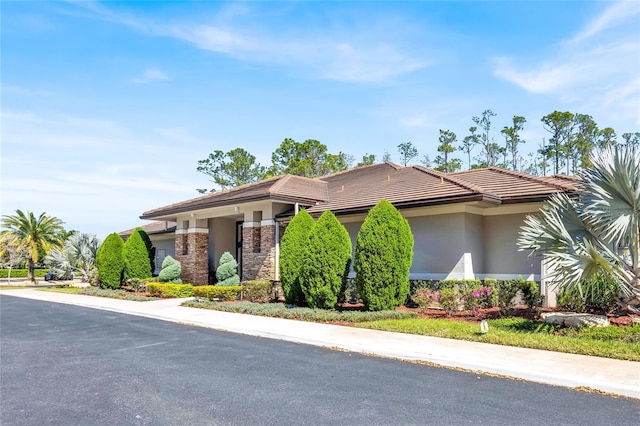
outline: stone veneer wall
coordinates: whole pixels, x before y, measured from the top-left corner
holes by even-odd
[[[252,227],[243,227],[242,280],[262,279],[273,280],[275,273],[275,225],[264,225],[259,228]],[[255,232],[258,228],[259,232]],[[259,251],[255,249],[259,247]]]
[[[199,233],[176,234],[176,258],[181,264],[181,278],[184,283],[190,283],[196,285],[200,285],[207,284],[209,275],[208,260],[208,233],[198,232]],[[184,250],[185,238],[186,239],[186,254]]]

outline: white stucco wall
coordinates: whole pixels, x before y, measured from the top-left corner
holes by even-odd
[[[500,278],[515,278],[519,275],[526,279],[540,280],[541,263],[539,258],[528,256],[527,252],[518,251],[516,243],[517,237],[520,227],[524,224],[525,214],[510,214],[512,215],[484,216],[484,239],[485,267],[483,273],[490,277]],[[512,277],[502,277],[506,274]]]
[[[236,220],[233,218],[213,218],[208,220],[209,236],[209,268],[211,271],[215,271],[218,265],[221,255],[226,251],[230,252],[235,258],[236,254],[235,244],[236,232]]]
[[[155,265],[155,269],[154,274],[158,274],[161,270],[162,262],[166,256],[170,256],[175,258],[175,237],[173,233],[169,234],[162,234],[158,236],[149,235],[151,241],[156,250]],[[164,252],[164,256],[162,256],[163,250]]]

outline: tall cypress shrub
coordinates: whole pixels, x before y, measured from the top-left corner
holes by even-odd
[[[300,284],[300,276],[302,268],[307,261],[305,253],[308,245],[309,235],[315,226],[315,221],[307,211],[301,209],[291,221],[286,228],[280,244],[279,266],[280,272],[280,279],[286,303],[291,304],[302,305],[305,301],[305,297]]]
[[[155,260],[156,248],[154,247],[152,242],[145,230],[141,228],[136,228],[135,232],[137,232],[141,237],[144,243],[148,253],[150,265],[152,275],[155,271]]]
[[[308,247],[301,274],[301,286],[309,306],[315,308],[331,309],[335,307],[340,290],[345,282],[350,265],[352,244],[348,232],[331,211],[325,211],[320,217],[309,235]]]
[[[124,263],[124,275],[125,279],[137,278],[142,279],[151,277],[151,270],[149,260],[149,255],[145,244],[139,232],[136,229],[129,237],[124,244],[122,251]]]
[[[408,222],[392,204],[383,199],[374,207],[370,210],[358,234],[355,253],[354,266],[356,274],[355,282],[358,293],[362,299],[366,309],[372,311],[392,309],[404,303],[409,292],[409,271],[412,263],[414,239]]]
[[[104,288],[115,289],[119,288],[122,282],[124,268],[123,251],[124,243],[121,237],[116,233],[112,233],[105,239],[98,249],[96,255],[96,264],[98,271],[100,286]]]

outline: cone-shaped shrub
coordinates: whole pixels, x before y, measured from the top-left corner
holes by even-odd
[[[151,273],[153,274],[155,271],[155,259],[156,249],[153,244],[145,230],[141,228],[136,228],[136,232],[139,234],[143,241],[147,250],[148,255],[150,264]]]
[[[140,234],[136,229],[127,239],[123,246],[124,274],[125,279],[137,278],[142,279],[152,277],[149,260],[149,255],[145,244]]]
[[[320,217],[309,235],[307,256],[304,261],[301,276],[301,286],[309,306],[315,308],[331,309],[335,307],[340,290],[345,282],[350,264],[352,246],[348,232],[331,211],[325,211]]]
[[[219,265],[216,271],[216,277],[218,281],[217,285],[222,286],[236,286],[240,284],[240,279],[237,273],[237,269],[238,265],[236,261],[233,257],[229,252],[224,252],[220,258]]]
[[[291,221],[286,228],[280,244],[280,254],[279,258],[280,278],[285,299],[288,304],[302,305],[305,301],[305,297],[301,287],[300,279],[301,269],[307,261],[305,254],[308,246],[309,234],[315,226],[315,221],[305,210],[301,210]]]
[[[119,288],[122,282],[124,269],[123,250],[124,243],[121,237],[116,233],[111,233],[104,241],[97,250],[96,257],[96,265],[98,270],[98,274],[101,287],[111,289],[115,289]]]
[[[356,274],[355,282],[358,293],[362,299],[366,309],[373,311],[392,309],[404,303],[409,291],[409,271],[412,263],[414,239],[408,222],[392,204],[383,199],[373,208],[369,212],[359,231],[355,251],[354,267]]]
[[[159,281],[162,282],[181,283],[180,277],[181,271],[181,263],[170,256],[166,256],[163,261],[161,270],[158,277]]]

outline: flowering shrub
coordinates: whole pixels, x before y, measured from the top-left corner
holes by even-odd
[[[490,287],[482,287],[475,289],[469,289],[461,296],[461,300],[463,304],[465,310],[471,310],[477,316],[480,308],[488,308],[492,307],[491,296],[494,290]]]
[[[438,303],[441,297],[439,292],[435,291],[430,291],[426,289],[419,289],[416,293],[413,299],[418,305],[423,313],[429,307],[439,306]]]

